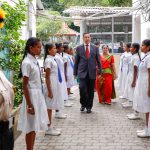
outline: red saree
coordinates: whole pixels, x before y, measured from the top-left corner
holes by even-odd
[[[100,103],[104,103],[111,104],[111,100],[113,88],[113,75],[112,71],[111,67],[112,69],[112,65],[114,62],[114,57],[109,55],[105,58],[102,56],[100,56],[102,67],[102,72],[101,79],[99,79],[97,75],[96,80],[96,89],[98,94],[99,102]]]

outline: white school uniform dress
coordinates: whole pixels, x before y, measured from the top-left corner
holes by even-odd
[[[120,81],[119,86],[120,94],[123,96],[125,88],[125,84],[127,80],[128,70],[129,72],[128,68],[129,70],[129,63],[132,55],[129,51],[127,54],[127,51],[124,55],[123,59],[122,57],[122,62],[120,68],[121,66],[120,70],[121,68],[121,74],[120,75],[122,76],[120,80],[119,78]]]
[[[135,110],[142,113],[146,113],[150,112],[150,97],[148,97],[148,68],[150,68],[150,52],[148,52],[141,61],[138,68],[138,77],[135,89],[133,102],[133,106],[134,110]]]
[[[28,54],[27,55],[23,61],[22,64],[22,72],[23,76],[25,76],[29,78],[28,84],[28,88],[31,102],[34,108],[35,114],[36,115],[32,115],[27,112],[27,105],[26,100],[24,95],[22,105],[20,112],[20,115],[18,123],[18,130],[20,130],[25,133],[29,133],[29,132],[33,131],[37,132],[41,130],[47,130],[48,128],[49,121],[44,96],[42,92],[42,84],[41,80],[40,69],[36,59],[32,55]]]
[[[44,88],[45,97],[47,108],[47,109],[58,110],[62,109],[64,107],[64,103],[62,93],[62,82],[59,82],[58,73],[58,63],[54,60],[56,60],[54,56],[51,56],[49,54],[45,60],[44,66],[45,70],[48,68],[50,69],[50,77],[51,87],[53,95],[53,98],[52,99],[48,97],[48,92],[46,84]]]
[[[65,53],[64,52],[63,58],[64,56],[64,61],[67,62],[67,88],[72,88],[70,87],[74,86],[74,76],[73,72],[74,68],[74,63],[72,57],[73,56]]]
[[[133,81],[134,75],[134,66],[137,66],[137,68],[140,61],[138,54],[135,54],[131,56],[131,59],[129,63],[129,71],[127,77],[127,79],[124,92],[123,97],[129,100],[129,101],[133,101],[134,91],[135,87],[134,89],[131,85]]]
[[[66,82],[64,72],[64,63],[62,55],[57,53],[55,56],[55,57],[60,69],[62,77],[62,85],[61,83],[62,87],[62,92],[63,100],[68,100],[68,95]]]
[[[125,52],[121,55],[120,60],[119,68],[118,75],[117,83],[119,90],[121,88],[122,76],[122,70],[123,60],[127,52]]]

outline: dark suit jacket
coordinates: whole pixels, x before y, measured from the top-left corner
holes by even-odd
[[[75,64],[74,67],[74,75],[79,77],[81,79],[87,78],[86,77],[88,73],[90,79],[95,79],[96,77],[96,64],[98,67],[98,74],[101,74],[101,64],[99,55],[99,51],[97,47],[94,45],[90,44],[90,56],[88,60],[86,56],[84,44],[83,44],[79,46],[78,46],[76,50]]]

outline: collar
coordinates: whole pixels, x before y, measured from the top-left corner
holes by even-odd
[[[148,55],[150,54],[150,53],[150,51],[145,54]]]
[[[35,57],[28,53],[27,56],[27,57],[35,63],[37,64],[37,59]]]
[[[85,48],[87,44],[85,42],[84,44]],[[90,48],[90,43],[88,45]]]
[[[55,57],[56,56],[48,55],[47,54],[47,58],[51,58],[54,59]]]

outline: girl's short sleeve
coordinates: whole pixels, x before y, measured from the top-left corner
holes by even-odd
[[[21,70],[22,68],[22,75],[28,77],[30,76],[31,68],[31,64],[28,62],[23,62],[22,65]]]
[[[148,56],[146,60],[146,65],[148,70],[150,67],[150,56]]]
[[[52,61],[50,59],[46,59],[44,64],[44,68],[47,69],[49,68],[50,70],[52,67]]]
[[[140,62],[140,60],[137,56],[134,60],[134,66],[138,66]]]

